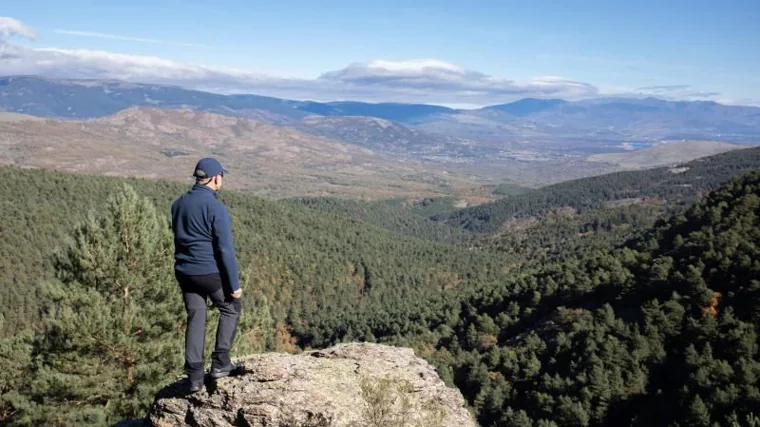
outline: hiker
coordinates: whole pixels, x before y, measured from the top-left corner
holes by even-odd
[[[197,164],[194,171],[195,185],[172,204],[171,211],[175,250],[175,275],[182,291],[187,317],[184,370],[188,377],[191,392],[200,391],[204,382],[204,344],[206,321],[206,302],[208,297],[220,313],[216,336],[215,350],[212,355],[211,377],[216,379],[228,376],[237,367],[231,363],[229,353],[235,338],[240,311],[240,298],[242,294],[239,282],[237,264],[234,251],[231,226],[231,218],[227,209],[217,197],[226,171],[215,158],[202,158]]]

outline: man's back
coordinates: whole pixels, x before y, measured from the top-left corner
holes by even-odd
[[[175,270],[186,275],[202,275],[220,273],[233,291],[239,288],[231,230],[231,220],[226,208],[220,201],[216,199],[214,190],[204,185],[195,185],[192,189],[177,199],[173,204],[171,209],[175,248]]]

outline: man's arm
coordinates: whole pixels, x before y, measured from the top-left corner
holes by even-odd
[[[223,205],[216,206],[213,224],[213,235],[214,249],[220,271],[222,278],[227,280],[233,293],[237,293],[240,289],[238,274],[238,270],[233,243],[231,218],[227,210]]]

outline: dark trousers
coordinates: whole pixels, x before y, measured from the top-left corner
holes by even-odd
[[[201,380],[204,375],[204,356],[207,298],[210,298],[213,304],[220,312],[220,318],[217,326],[215,350],[212,355],[212,368],[226,366],[231,363],[229,353],[235,338],[240,312],[240,301],[231,297],[231,291],[222,285],[220,274],[189,276],[176,272],[176,276],[182,290],[185,307],[187,314],[187,322],[185,340],[185,362],[184,369],[190,380]]]

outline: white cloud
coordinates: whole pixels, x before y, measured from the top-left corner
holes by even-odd
[[[444,70],[454,73],[460,74],[464,74],[465,70],[459,66],[435,59],[417,59],[419,60],[397,61],[393,61],[375,60],[366,65],[369,68],[389,70],[396,72],[422,72],[435,69]]]
[[[452,95],[474,98],[495,98],[509,96],[543,96],[578,97],[595,95],[599,90],[590,84],[567,80],[557,77],[538,77],[524,82],[520,82],[488,76],[479,72],[468,70],[456,65],[433,59],[408,61],[374,61],[367,63],[355,63],[341,70],[328,72],[320,76],[320,80],[332,81],[361,86],[380,87],[399,89],[440,91]]]
[[[714,101],[724,105],[741,106],[747,106],[760,107],[760,103],[757,99],[745,98],[715,98]]]
[[[155,57],[122,54],[103,51],[28,47],[12,43],[11,38],[16,34],[33,40],[36,34],[32,29],[12,18],[0,18],[0,68],[5,75],[30,74],[59,78],[116,79],[137,82],[171,84],[226,93],[250,93],[298,99],[324,100],[349,100],[481,105],[498,103],[525,97],[551,97],[574,98],[594,96],[599,92],[593,85],[552,76],[536,78],[520,82],[490,76],[436,59],[424,59],[405,61],[378,60],[365,63],[355,63],[339,70],[327,72],[315,79],[288,79],[264,75],[249,71],[210,66],[188,64]],[[110,34],[75,32],[81,36],[121,39],[131,39]],[[132,39],[149,43],[159,41],[151,39]]]
[[[6,40],[15,35],[21,36],[31,40],[35,40],[37,36],[36,31],[17,20],[9,17],[0,17],[0,43],[2,43]]]
[[[484,76],[470,72],[457,65],[434,59],[419,59],[421,60],[397,61],[378,60],[367,63],[354,63],[343,69],[322,74],[321,79],[355,83],[376,83],[409,80],[414,81],[433,79],[443,81],[458,81],[474,77],[479,78]]]
[[[638,95],[653,96],[666,99],[677,100],[715,100],[722,95],[718,92],[700,91],[694,89],[689,85],[678,85],[663,85],[639,87],[635,90]]]

